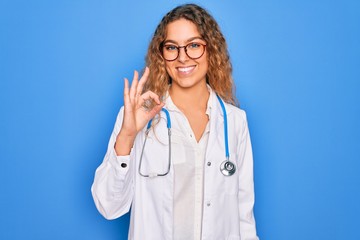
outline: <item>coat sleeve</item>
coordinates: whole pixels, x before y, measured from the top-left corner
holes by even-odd
[[[241,137],[238,148],[239,150],[240,163],[239,170],[239,190],[238,194],[239,204],[240,228],[241,240],[258,240],[259,238],[257,237],[255,220],[253,212],[254,202],[254,192],[253,169],[253,160],[252,149],[248,127],[246,116],[245,112],[243,112],[243,124]]]
[[[127,156],[117,156],[114,147],[116,139],[121,127],[123,118],[123,108],[121,108],[116,120],[114,128],[110,138],[106,154],[101,164],[97,169],[95,173],[94,181],[91,188],[92,195],[96,206],[99,212],[107,219],[114,219],[123,215],[129,211],[132,201],[134,193],[134,167],[130,159],[133,157]],[[130,156],[134,155],[131,152]]]

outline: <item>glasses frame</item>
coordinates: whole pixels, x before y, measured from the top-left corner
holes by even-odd
[[[170,62],[174,61],[179,58],[180,53],[180,49],[183,48],[185,48],[184,49],[186,56],[193,60],[195,60],[201,58],[204,54],[206,50],[206,46],[208,45],[202,43],[196,42],[191,42],[187,44],[182,46],[176,46],[176,44],[172,44],[162,43],[160,47],[161,54],[164,59],[165,60]],[[192,44],[194,44],[194,43],[198,44],[204,47],[204,49],[202,53],[199,57],[194,58],[189,56],[187,52],[187,47]],[[175,58],[171,60],[166,59],[164,56],[163,48],[167,45],[171,45],[175,46],[177,50],[177,54]]]

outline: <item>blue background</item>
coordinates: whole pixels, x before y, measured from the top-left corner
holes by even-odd
[[[113,221],[104,220],[95,208],[90,191],[95,169],[101,163],[117,113],[122,104],[123,77],[132,77],[133,69],[143,69],[146,49],[154,29],[165,13],[183,1],[168,0],[146,1],[128,1],[78,0],[46,1],[0,0],[0,7],[0,193],[0,239],[126,239],[129,215]],[[342,0],[272,0],[232,1],[208,0],[197,2],[209,10],[218,21],[227,39],[233,64],[238,96],[242,108],[247,111],[254,152],[256,195],[255,211],[258,233],[262,240],[360,239],[359,223],[360,209],[360,156],[360,93],[360,1]]]

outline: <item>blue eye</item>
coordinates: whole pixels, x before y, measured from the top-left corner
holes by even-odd
[[[173,45],[165,45],[165,49],[168,51],[173,51],[177,50],[177,46]]]
[[[188,46],[189,48],[194,49],[199,48],[201,45],[197,43],[190,43]]]

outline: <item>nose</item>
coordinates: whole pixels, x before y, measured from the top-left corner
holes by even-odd
[[[188,60],[189,58],[186,53],[186,51],[185,47],[179,47],[179,52],[178,61],[182,62],[182,63]]]

